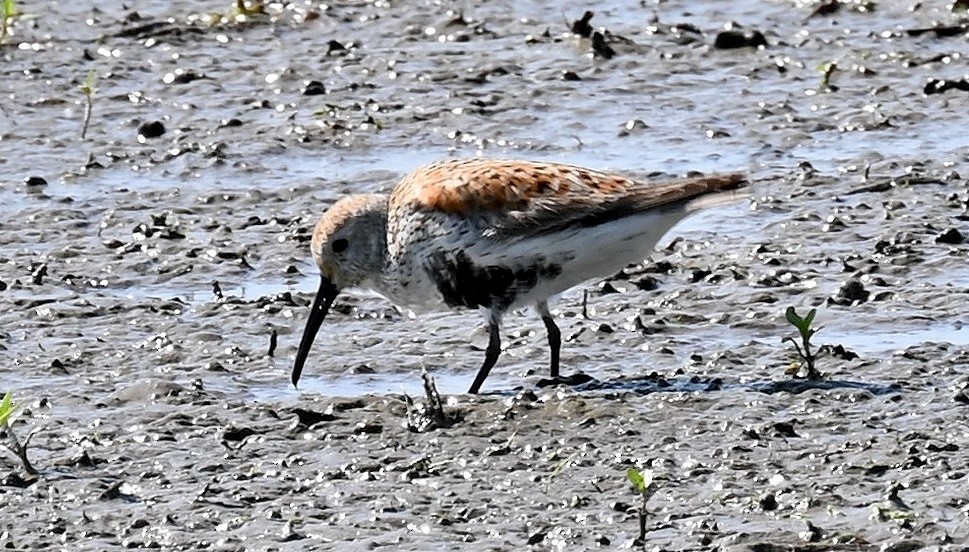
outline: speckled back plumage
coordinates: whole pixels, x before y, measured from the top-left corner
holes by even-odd
[[[645,258],[665,231],[687,213],[687,201],[698,196],[738,187],[744,178],[737,174],[674,180],[650,185],[612,174],[562,164],[485,159],[443,161],[422,167],[404,177],[391,193],[388,210],[388,259],[395,273],[404,276],[418,305],[433,306],[441,298],[412,291],[417,288],[427,291],[437,286],[433,279],[442,276],[422,272],[448,270],[446,265],[488,267],[501,266],[526,273],[524,278],[498,278],[505,283],[533,289],[510,289],[496,304],[505,307],[530,302],[536,293],[558,293],[588,278],[604,275],[629,263]],[[638,234],[642,239],[633,246],[616,248],[609,246]],[[468,278],[469,270],[453,270],[452,279]],[[531,281],[531,271],[543,274],[543,286]],[[595,231],[606,224],[614,232]],[[389,294],[399,298],[403,290],[392,290]],[[569,263],[581,271],[567,271]],[[475,306],[451,302],[448,306]],[[646,217],[635,217],[641,213],[651,213]],[[555,282],[564,271],[570,273]],[[614,224],[627,218],[627,224]]]

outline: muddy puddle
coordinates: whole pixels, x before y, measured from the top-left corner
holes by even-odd
[[[967,304],[969,300],[965,53],[967,19],[960,2],[667,1],[625,4],[346,2],[269,3],[261,13],[238,14],[232,1],[117,4],[19,2],[0,48],[0,391],[12,390],[22,410],[10,427],[22,438],[34,430],[27,452],[39,474],[29,475],[12,455],[0,455],[0,547],[15,550],[158,548],[169,550],[585,550],[962,550],[969,540],[969,409]],[[324,208],[346,193],[386,190],[407,171],[435,159],[478,155],[560,161],[645,177],[743,169],[754,182],[749,200],[696,215],[673,229],[648,261],[564,293],[555,304],[566,381],[548,382],[545,334],[534,312],[511,313],[503,330],[505,350],[479,397],[465,395],[488,341],[477,313],[413,314],[365,291],[341,295],[317,340],[298,391],[288,375],[317,277],[308,253],[309,232]],[[822,383],[786,375],[794,357],[784,312],[818,308],[816,341],[834,352],[818,361]],[[629,467],[653,469],[656,492],[647,504],[646,540],[639,542],[638,498],[625,477]],[[449,427],[422,423],[422,368],[435,376]],[[593,10],[589,39],[568,32],[586,10]],[[88,81],[94,86],[87,134],[81,139]]]

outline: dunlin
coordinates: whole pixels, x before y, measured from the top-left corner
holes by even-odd
[[[347,287],[371,288],[400,305],[418,309],[481,309],[486,317],[490,337],[485,358],[468,392],[477,393],[500,355],[500,321],[507,310],[526,305],[534,306],[547,329],[553,379],[559,375],[560,332],[548,308],[548,298],[584,281],[609,275],[650,255],[658,240],[676,223],[695,210],[737,199],[746,180],[742,174],[721,174],[649,183],[564,164],[488,159],[444,160],[419,168],[402,179],[389,194],[350,195],[335,202],[316,224],[311,243],[313,256],[322,278],[298,349],[291,377],[296,386],[315,336],[338,292]]]

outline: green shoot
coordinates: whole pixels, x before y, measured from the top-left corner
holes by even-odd
[[[0,428],[6,428],[11,417],[16,410],[16,406],[12,402],[12,392],[8,391],[0,404]]]
[[[34,475],[38,473],[29,462],[26,453],[27,446],[34,433],[29,434],[22,444],[13,430],[10,426],[11,418],[19,407],[13,403],[12,396],[12,392],[7,391],[0,405],[0,432],[6,435],[7,442],[3,443],[5,447],[17,456],[20,460],[25,470],[29,474]]]
[[[80,88],[85,95],[86,101],[82,131],[80,136],[82,140],[85,138],[93,108],[93,97],[96,91],[95,84],[96,78],[96,74],[94,70],[89,70],[85,83]]]
[[[822,63],[817,69],[822,72],[822,80],[818,90],[823,91],[827,91],[836,92],[839,88],[831,82],[831,80],[833,75],[838,69],[837,63],[834,62]]]
[[[562,473],[573,464],[575,460],[579,455],[581,451],[577,450],[557,463],[549,477],[546,481],[546,492],[551,486],[553,481]]]
[[[9,33],[9,27],[13,19],[17,14],[14,0],[3,0],[0,3],[0,42],[6,39]]]
[[[641,496],[641,504],[639,510],[639,524],[640,534],[637,542],[640,544],[645,544],[647,510],[646,505],[648,500],[656,490],[651,488],[653,480],[653,471],[649,469],[638,470],[630,467],[627,471],[627,478],[632,484],[634,488]]]
[[[824,348],[818,348],[812,352],[811,338],[821,328],[817,329],[810,327],[816,315],[816,309],[811,309],[805,317],[799,316],[793,307],[789,307],[785,313],[786,320],[797,329],[801,340],[800,346],[794,337],[785,337],[781,342],[791,342],[794,346],[805,367],[807,380],[820,380],[824,376],[815,368],[815,362],[824,354]],[[803,364],[796,361],[786,373],[796,376]]]
[[[265,15],[266,13],[265,8],[262,2],[256,1],[252,3],[252,7],[248,7],[246,4],[246,0],[236,0],[236,7],[235,9],[236,15],[246,16],[259,15]]]

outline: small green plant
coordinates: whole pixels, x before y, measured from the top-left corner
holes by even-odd
[[[825,351],[823,347],[812,350],[811,337],[821,329],[810,327],[816,315],[816,309],[811,309],[806,316],[801,317],[793,307],[788,307],[785,313],[786,320],[797,329],[801,340],[801,344],[793,337],[785,337],[782,342],[791,342],[795,347],[802,362],[794,362],[786,372],[790,375],[797,376],[803,366],[806,371],[806,378],[810,380],[820,380],[824,376],[816,369],[815,362],[824,355]]]
[[[12,396],[12,392],[8,391],[0,404],[0,433],[6,434],[6,441],[3,445],[19,458],[25,470],[28,474],[35,475],[38,473],[29,462],[26,452],[26,448],[35,433],[30,433],[25,440],[21,443],[16,434],[10,426],[13,416],[19,408],[13,403]]]
[[[93,98],[96,91],[95,85],[96,79],[96,74],[94,70],[90,70],[87,75],[85,82],[80,88],[86,99],[84,117],[82,130],[80,136],[82,140],[85,139],[93,109]]]
[[[248,16],[257,15],[265,15],[266,13],[265,8],[262,2],[258,1],[253,2],[251,7],[248,7],[245,0],[236,0],[236,15]]]
[[[3,0],[0,3],[0,42],[6,39],[9,33],[9,27],[13,19],[17,14],[14,0]]]
[[[11,416],[15,413],[16,409],[12,402],[12,393],[8,391],[5,395],[2,402],[0,402],[0,427],[6,428]]]
[[[646,505],[649,498],[655,493],[655,489],[651,488],[653,480],[653,471],[649,469],[638,470],[630,467],[627,471],[627,478],[632,484],[634,488],[641,496],[641,503],[638,511],[639,517],[639,525],[640,533],[636,543],[641,545],[645,544],[647,509]]]
[[[818,69],[822,74],[822,80],[818,89],[823,92],[827,91],[834,92],[838,92],[838,87],[831,82],[832,77],[838,69],[837,63],[832,61],[819,65]]]

